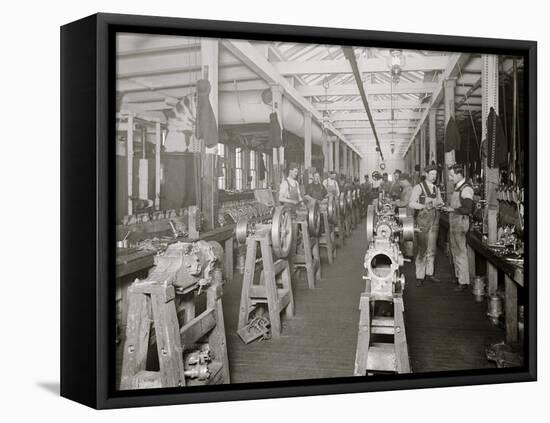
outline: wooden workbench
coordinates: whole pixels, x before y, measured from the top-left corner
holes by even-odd
[[[479,256],[486,261],[487,269],[487,290],[488,294],[492,294],[496,293],[498,286],[498,276],[499,272],[503,273],[505,284],[505,311],[506,343],[511,344],[518,343],[518,286],[524,287],[524,276],[523,267],[516,265],[497,255],[482,241],[482,237],[480,233],[474,230],[470,230],[467,235],[468,256],[470,275],[471,279],[476,276],[476,261]],[[448,215],[442,215],[440,219],[440,227],[448,231],[449,227]]]

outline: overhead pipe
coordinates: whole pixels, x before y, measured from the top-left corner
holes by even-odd
[[[383,162],[384,158],[380,145],[377,133],[375,127],[373,118],[370,109],[360,73],[355,55],[352,47],[342,47],[345,56],[350,63],[355,80],[359,90],[361,98],[371,126],[375,139],[378,151]]]
[[[219,125],[231,125],[257,123],[269,123],[269,116],[272,112],[271,99],[271,90],[252,90],[250,91],[223,91],[219,93]],[[286,130],[301,138],[305,138],[305,115],[303,111],[283,96],[281,111],[282,126]],[[322,129],[319,123],[313,120],[311,127],[312,142],[322,147],[322,140],[323,136]]]

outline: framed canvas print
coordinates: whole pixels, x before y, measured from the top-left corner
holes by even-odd
[[[121,15],[97,14],[61,27],[61,220],[62,224],[61,325],[61,395],[95,408],[106,408],[526,381],[536,380],[536,42]]]

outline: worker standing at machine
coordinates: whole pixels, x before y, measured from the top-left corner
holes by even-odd
[[[450,245],[452,255],[455,269],[455,274],[458,281],[455,291],[459,292],[463,291],[468,287],[470,282],[469,273],[469,267],[466,240],[466,233],[468,232],[470,224],[470,215],[474,209],[474,191],[471,185],[466,182],[462,165],[456,164],[449,168],[449,178],[454,184],[454,188],[450,200],[450,205],[443,208],[443,210],[449,212],[449,223]]]
[[[329,174],[328,178],[326,178],[323,182],[323,184],[329,194],[335,196],[337,199],[340,193],[340,189],[338,183],[336,179],[336,172],[334,171],[330,171]]]
[[[398,208],[406,208],[408,217],[414,215],[409,205],[412,194],[413,188],[410,182],[410,176],[404,173],[400,173],[399,179],[398,183],[400,187],[400,193],[399,198],[393,201],[393,205]]]
[[[402,189],[401,187],[400,176],[402,174],[401,170],[397,169],[396,169],[393,174],[393,178],[392,183],[390,190],[390,196],[392,200],[396,200],[400,198]]]
[[[322,200],[328,196],[328,192],[324,185],[321,182],[321,178],[319,172],[316,171],[313,175],[313,181],[307,186],[306,191],[306,197],[310,197],[318,201]]]
[[[439,226],[439,209],[444,205],[440,191],[435,184],[437,176],[437,167],[434,165],[430,165],[425,168],[426,176],[424,180],[414,186],[409,203],[409,207],[416,211],[416,224],[420,232],[416,233],[417,247],[417,251],[415,260],[416,274],[416,286],[422,286],[426,278],[434,283],[440,280],[434,277],[434,267],[436,244]]]
[[[381,189],[384,193],[385,198],[386,197],[390,196],[390,195],[392,184],[389,180],[389,176],[387,172],[382,173],[382,181],[380,187],[380,191]]]
[[[303,198],[300,192],[299,184],[297,180],[298,172],[298,166],[294,164],[290,166],[287,177],[281,182],[279,189],[279,194],[278,198],[280,203],[288,205],[295,209],[297,205],[303,203]]]
[[[382,181],[382,177],[379,171],[373,171],[372,176],[372,198],[378,198],[379,192],[380,192],[380,188]]]

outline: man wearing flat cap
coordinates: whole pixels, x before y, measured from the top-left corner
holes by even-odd
[[[420,231],[416,234],[417,250],[415,261],[416,273],[416,286],[421,287],[426,279],[435,282],[440,282],[434,275],[434,267],[436,244],[439,226],[439,210],[444,204],[439,190],[435,184],[437,176],[437,165],[428,165],[425,169],[425,179],[414,186],[409,203],[409,207],[416,211],[416,224]]]

